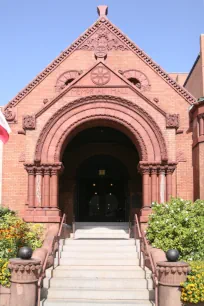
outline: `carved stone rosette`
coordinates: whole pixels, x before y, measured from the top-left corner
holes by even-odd
[[[36,123],[35,116],[33,115],[27,115],[23,117],[23,129],[31,130],[35,129],[36,125]]]
[[[15,121],[16,114],[13,108],[11,107],[9,107],[4,110],[4,115],[6,119],[8,122],[12,122]]]
[[[179,126],[179,114],[167,114],[166,117],[166,127],[169,128],[176,128],[176,130]]]

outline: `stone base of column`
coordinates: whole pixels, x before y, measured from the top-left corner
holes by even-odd
[[[26,222],[37,223],[60,223],[61,219],[61,211],[57,208],[41,208],[37,207],[35,208],[27,208],[24,215],[24,219]]]

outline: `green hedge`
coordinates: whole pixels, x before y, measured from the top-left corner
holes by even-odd
[[[153,246],[161,249],[165,251],[169,249],[176,249],[179,251],[181,260],[192,261],[200,261],[204,260],[204,200],[198,200],[194,202],[188,201],[178,198],[173,198],[168,202],[163,204],[153,203],[152,208],[153,212],[149,217],[147,232],[147,237]]]

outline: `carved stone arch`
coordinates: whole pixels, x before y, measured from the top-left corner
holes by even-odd
[[[134,144],[138,152],[140,159],[145,161],[149,159],[148,158],[147,148],[144,141],[139,133],[135,130],[133,126],[124,120],[122,123],[117,118],[113,116],[101,115],[91,115],[83,119],[75,122],[66,130],[64,132],[61,136],[56,146],[55,150],[54,161],[61,160],[64,150],[66,146],[71,140],[77,134],[81,131],[87,128],[101,126],[111,127],[116,129],[120,131],[130,138]]]
[[[93,124],[99,124],[99,121],[105,124],[113,125],[116,129],[120,129],[131,138],[137,149],[142,161],[168,161],[166,144],[162,132],[156,123],[150,115],[140,107],[132,102],[122,98],[111,96],[91,96],[87,97],[81,98],[67,104],[56,112],[48,121],[44,127],[37,142],[35,154],[35,160],[38,161],[49,162],[52,154],[52,162],[60,160],[60,152],[70,133],[77,129],[81,126]]]

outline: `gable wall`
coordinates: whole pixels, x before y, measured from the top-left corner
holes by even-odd
[[[33,131],[27,131],[25,135],[18,135],[17,131],[22,128],[22,116],[28,114],[36,113],[43,105],[43,99],[48,99],[49,101],[56,96],[55,86],[57,78],[66,71],[71,69],[87,71],[96,63],[93,52],[80,50],[73,53],[29,94],[17,105],[18,123],[11,126],[13,132],[9,142],[5,147],[4,154],[3,177],[3,204],[23,211],[25,200],[27,196],[27,191],[25,187],[27,183],[27,175],[23,166],[23,162],[19,162],[19,157],[24,151],[26,155],[26,161],[32,161],[36,142],[42,128],[51,115],[65,103],[63,99],[59,101],[44,113],[37,121],[37,128]],[[182,150],[185,152],[186,162],[179,163],[177,173],[177,188],[178,194],[184,198],[192,198],[193,191],[192,172],[191,133],[188,129],[189,124],[188,119],[188,109],[190,105],[173,89],[131,51],[110,51],[105,64],[115,71],[133,69],[141,70],[150,79],[151,90],[145,93],[149,99],[159,98],[158,106],[168,113],[180,113],[180,127],[184,132],[180,135],[176,135],[174,129],[165,130],[165,120],[157,111],[141,99],[135,99],[134,94],[125,97],[144,107],[161,127],[166,139],[170,158],[175,161],[177,150]],[[12,181],[13,187],[8,183]],[[65,101],[73,100],[72,97]]]

